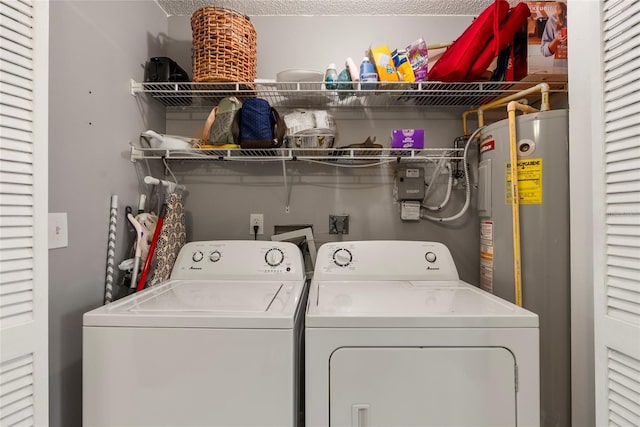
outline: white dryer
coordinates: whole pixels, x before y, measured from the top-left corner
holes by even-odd
[[[249,241],[190,242],[181,249],[169,281],[87,313],[83,316],[83,426],[297,426],[301,412],[301,345],[303,329],[305,294],[305,273],[300,250],[292,243]]]
[[[534,314],[461,281],[449,250],[441,243],[396,241],[326,243],[319,249],[313,280],[310,287],[305,330],[306,427],[334,427],[501,426],[539,426],[539,349],[538,317]]]

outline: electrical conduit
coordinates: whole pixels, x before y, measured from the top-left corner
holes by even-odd
[[[453,221],[461,217],[465,214],[469,207],[471,198],[471,185],[469,175],[469,169],[467,160],[468,150],[471,143],[478,134],[483,128],[477,128],[472,134],[467,141],[464,150],[463,156],[463,160],[465,176],[465,201],[464,205],[460,211],[456,214],[452,216],[443,218],[435,217],[428,215],[421,215],[421,218],[439,222],[448,222]]]
[[[430,206],[425,204],[427,203],[422,203],[422,207],[432,211],[439,211],[444,208],[449,201],[452,192],[453,182],[453,176],[451,164],[450,162],[446,162],[445,166],[447,170],[448,179],[447,186],[447,191],[444,200],[437,206]],[[436,172],[434,172],[434,177],[429,185],[425,194],[425,201],[427,198],[427,194],[430,188],[432,187],[436,176],[437,178]],[[440,167],[440,161],[438,164],[438,174]]]

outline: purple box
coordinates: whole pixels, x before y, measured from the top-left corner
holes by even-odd
[[[424,129],[396,129],[392,131],[392,148],[405,148],[420,149],[424,148]]]

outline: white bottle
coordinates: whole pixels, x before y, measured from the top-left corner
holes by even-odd
[[[347,57],[345,63],[345,67],[347,70],[349,74],[350,78],[352,82],[356,82],[360,80],[360,75],[358,71],[358,69],[355,63],[351,57]]]

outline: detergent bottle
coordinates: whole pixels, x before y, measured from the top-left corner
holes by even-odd
[[[377,87],[378,76],[375,70],[375,66],[369,61],[368,57],[364,57],[360,65],[360,81],[362,82],[361,87],[364,90],[375,90]]]
[[[325,73],[325,86],[327,90],[333,90],[337,89],[337,85],[338,75],[335,64],[331,63],[333,64],[330,64]]]

